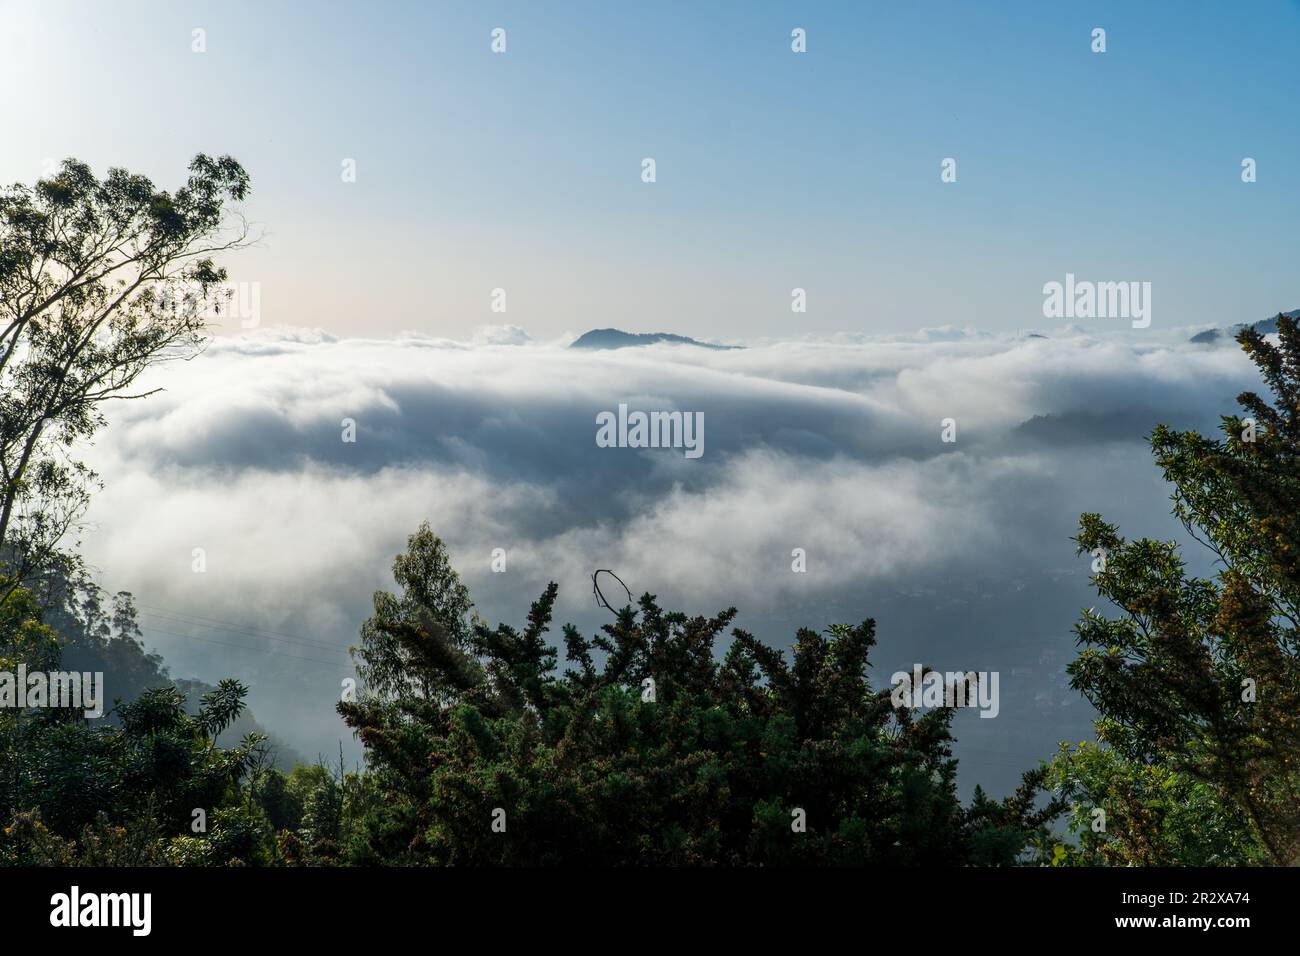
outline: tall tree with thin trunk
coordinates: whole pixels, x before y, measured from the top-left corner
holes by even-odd
[[[115,167],[100,181],[85,163],[67,159],[56,174],[35,184],[0,188],[0,517],[0,569],[12,585],[43,560],[82,514],[96,478],[75,456],[75,444],[93,435],[105,422],[102,405],[109,400],[143,397],[135,382],[149,366],[166,359],[191,357],[201,350],[210,318],[222,312],[226,274],[213,257],[251,242],[247,223],[230,206],[246,198],[249,176],[234,158],[199,155],[190,163],[188,181],[174,192],[158,190],[148,178]]]

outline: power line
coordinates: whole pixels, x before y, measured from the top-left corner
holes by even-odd
[[[293,655],[279,653],[270,648],[251,647],[246,645],[232,644],[194,635],[171,631],[161,628],[150,626],[150,630],[169,635],[231,648],[262,653],[275,653],[277,657],[313,663],[337,669],[341,666],[340,663],[325,661],[313,658],[300,657]]]
[[[334,643],[299,637],[248,627],[230,622],[221,622],[214,619],[206,619],[180,613],[155,609],[142,605],[137,606],[143,608],[146,615],[160,617],[172,623],[186,624],[275,641],[300,644],[315,649],[338,650],[338,645]]]
[[[330,650],[338,650],[338,645],[280,631],[269,631],[264,628],[254,627],[214,618],[204,618],[197,614],[191,614],[136,602],[136,606],[150,614],[158,614],[180,620],[184,623],[216,628],[223,631],[240,631],[255,636],[294,641],[299,644],[314,644]]]

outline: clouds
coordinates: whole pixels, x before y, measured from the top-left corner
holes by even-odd
[[[331,708],[372,589],[390,586],[387,565],[422,519],[447,541],[484,617],[516,623],[548,580],[561,583],[559,617],[589,629],[601,623],[588,578],[596,567],[614,567],[637,593],[648,590],[692,614],[737,605],[744,625],[775,645],[789,644],[793,626],[881,618],[880,677],[920,659],[944,667],[1033,669],[1046,650],[1068,658],[1070,626],[1086,593],[1086,562],[1074,560],[1068,538],[1081,510],[1103,510],[1135,534],[1173,534],[1165,495],[1141,438],[1157,420],[1211,428],[1236,393],[1255,384],[1248,360],[1233,350],[1085,336],[1004,339],[964,335],[905,341],[767,343],[732,352],[664,345],[596,354],[533,341],[509,328],[465,343],[417,338],[365,340],[296,333],[217,340],[200,359],[164,368],[152,381],[166,392],[112,409],[112,424],[88,455],[108,483],[93,510],[85,550],[113,588],[130,588],[147,605],[300,638],[300,645],[182,628],[144,630],[179,672],[211,678],[230,671],[251,680],[259,717],[311,753],[344,735]],[[707,453],[695,461],[672,449],[597,448],[596,413],[622,402],[634,409],[703,412]],[[1003,715],[972,735],[1061,729],[1034,709],[1063,701],[1059,660],[1019,689],[1009,681]],[[508,554],[505,575],[488,570],[494,547]],[[957,420],[957,443],[940,441],[940,421]],[[793,548],[806,549],[807,573],[791,571]],[[204,549],[207,571],[191,572],[193,548]],[[343,442],[343,419],[356,420],[356,443]]]

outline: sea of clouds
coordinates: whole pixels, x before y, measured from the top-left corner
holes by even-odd
[[[1156,422],[1210,430],[1258,378],[1235,345],[1189,345],[1187,332],[1055,330],[1050,337],[991,335],[951,328],[900,337],[762,342],[727,351],[668,344],[614,351],[576,350],[500,326],[463,343],[414,335],[388,339],[339,339],[311,330],[274,329],[215,339],[202,357],[164,367],[147,383],[165,390],[145,400],[118,404],[87,457],[106,482],[90,513],[82,547],[107,588],[132,590],[143,608],[146,643],[161,650],[176,676],[238,676],[252,684],[251,703],[260,720],[308,756],[358,750],[332,709],[373,590],[391,586],[390,561],[424,519],[445,540],[483,618],[517,624],[549,580],[560,583],[557,618],[591,630],[610,618],[592,595],[591,572],[611,568],[633,589],[693,614],[737,606],[740,624],[775,646],[789,646],[796,627],[877,618],[876,682],[919,661],[946,670],[1000,670],[1002,705],[997,720],[957,719],[964,783],[1002,792],[1061,739],[1090,737],[1089,708],[1065,684],[1078,610],[1097,602],[1088,585],[1089,559],[1075,556],[1070,538],[1081,511],[1101,511],[1131,537],[1180,535],[1144,439]],[[622,403],[634,409],[703,412],[706,453],[693,461],[674,449],[597,448],[596,415]],[[807,573],[790,570],[795,547],[807,552]],[[942,421],[956,420],[956,442],[941,442]],[[506,573],[490,570],[495,548],[506,551]],[[356,443],[342,441],[345,418],[356,421]],[[192,571],[195,548],[203,548],[206,571]]]

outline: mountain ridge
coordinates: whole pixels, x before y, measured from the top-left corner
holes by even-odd
[[[1207,344],[1215,342],[1225,335],[1235,338],[1236,333],[1243,329],[1249,327],[1263,335],[1277,333],[1276,316],[1252,323],[1238,323],[1226,329],[1214,328],[1205,330],[1192,336],[1188,341],[1199,344]],[[1300,308],[1282,314],[1292,318],[1300,318]]]
[[[592,329],[580,336],[570,344],[568,348],[580,348],[598,350],[645,346],[665,342],[672,344],[690,345],[708,349],[727,350],[741,348],[737,346],[701,342],[689,337],[666,332],[644,333],[630,333],[616,328]]]

